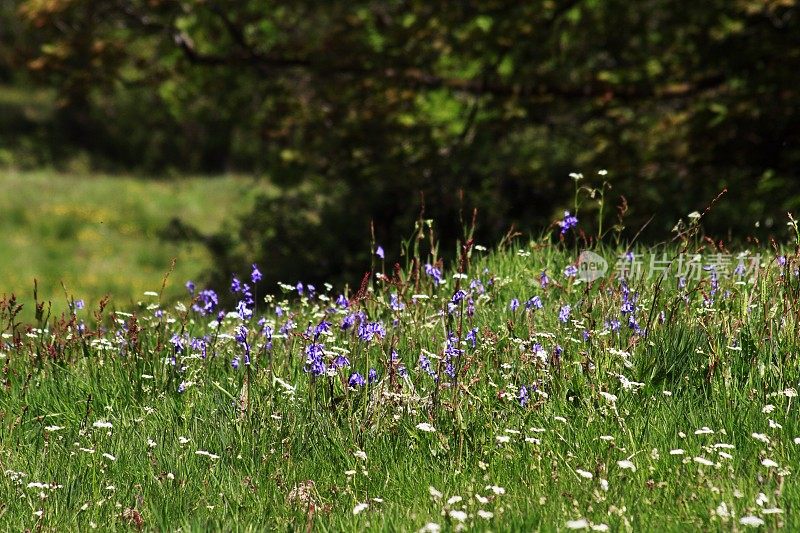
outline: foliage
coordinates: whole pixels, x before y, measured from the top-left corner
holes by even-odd
[[[336,227],[339,244],[300,254],[292,268],[284,268],[272,279],[287,279],[294,272],[318,272],[320,281],[337,275],[352,282],[360,276],[330,254],[355,256],[372,220],[379,240],[397,242],[418,214],[422,192],[427,216],[437,220],[444,236],[460,236],[459,210],[480,209],[479,237],[495,236],[513,224],[523,228],[542,227],[568,205],[571,189],[567,173],[609,168],[609,207],[618,204],[623,190],[628,198],[627,232],[661,237],[685,212],[702,209],[725,188],[727,193],[706,222],[713,235],[749,235],[758,220],[761,238],[770,234],[772,222],[800,204],[797,68],[798,6],[796,0],[628,1],[614,0],[435,2],[408,0],[345,2],[235,0],[96,0],[26,0],[18,11],[29,26],[21,47],[32,77],[59,91],[58,121],[68,140],[93,155],[97,164],[159,172],[166,168],[214,172],[226,169],[267,173],[316,223],[293,228],[291,240],[269,236],[281,220],[261,208],[244,219],[240,246],[260,252],[251,259],[280,263],[321,236],[320,228]]]
[[[594,527],[596,531],[738,530],[748,524],[795,530],[800,492],[792,470],[797,458],[798,301],[800,258],[753,249],[741,262],[760,252],[762,260],[752,272],[711,270],[694,279],[607,276],[590,284],[561,273],[576,260],[570,248],[542,239],[489,251],[465,247],[456,267],[441,270],[436,254],[414,251],[402,271],[369,279],[358,291],[339,297],[333,287],[283,286],[283,295],[260,299],[249,286],[258,272],[231,284],[240,305],[226,314],[197,286],[184,304],[166,305],[157,297],[112,316],[73,304],[62,317],[27,328],[15,317],[16,300],[0,303],[0,359],[4,367],[0,400],[0,519],[8,528],[194,530],[322,529],[327,530],[459,530],[462,524],[477,530],[557,530]],[[688,235],[684,243],[659,250],[672,257],[687,251],[718,252]],[[626,248],[595,248],[605,258],[625,257]]]

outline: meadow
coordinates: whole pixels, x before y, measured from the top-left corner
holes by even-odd
[[[7,530],[103,530],[502,531],[739,531],[751,528],[798,530],[800,494],[794,471],[800,452],[800,428],[797,413],[800,264],[794,248],[726,252],[690,235],[660,249],[594,246],[610,266],[605,275],[588,282],[577,263],[581,249],[573,237],[575,220],[564,219],[561,238],[515,239],[489,249],[465,241],[454,264],[443,264],[434,238],[375,248],[375,272],[356,287],[311,286],[292,279],[266,298],[253,290],[261,275],[255,264],[249,278],[230,280],[238,306],[221,310],[217,293],[189,283],[180,302],[163,302],[156,286],[123,312],[71,305],[60,319],[27,327],[17,321],[12,303],[0,305],[2,376],[0,417],[0,521]],[[668,271],[646,272],[651,254],[676,259]],[[687,269],[686,256],[707,258]],[[400,257],[398,269],[382,258]]]
[[[111,296],[111,306],[128,307],[140,299],[144,291],[161,287],[161,282],[175,258],[174,277],[179,280],[195,279],[212,265],[207,249],[196,243],[175,243],[158,237],[172,218],[178,218],[207,234],[225,229],[242,210],[248,209],[256,192],[265,190],[268,186],[243,177],[187,178],[163,180],[81,173],[62,174],[51,171],[25,171],[1,170],[0,187],[5,192],[0,198],[0,294],[13,294],[32,302],[34,278],[38,281],[39,298],[52,301],[56,313],[67,309],[67,298],[73,293],[93,306],[106,295]],[[166,285],[164,296],[173,299],[182,294],[183,281]],[[25,317],[32,320],[34,315],[26,308]]]

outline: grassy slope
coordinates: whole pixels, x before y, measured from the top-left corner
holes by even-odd
[[[252,182],[242,178],[190,179],[162,181],[95,175],[63,175],[50,172],[19,172],[0,171],[0,240],[0,295],[13,292],[22,297],[31,298],[34,277],[39,280],[40,298],[53,299],[56,310],[63,310],[65,299],[61,281],[75,298],[85,298],[88,304],[96,302],[105,294],[111,294],[115,305],[123,307],[141,299],[143,291],[158,290],[173,258],[177,259],[175,273],[167,292],[171,296],[181,295],[183,280],[192,279],[210,265],[207,252],[199,245],[179,245],[158,240],[158,233],[172,217],[178,217],[206,232],[217,231],[246,207],[253,189]]]
[[[289,297],[291,301],[274,302],[268,306],[266,321],[277,329],[286,322],[272,311],[275,302],[292,311],[298,329],[286,338],[274,337],[272,356],[259,355],[250,370],[249,402],[239,408],[248,373],[233,369],[229,361],[242,351],[230,337],[221,337],[203,360],[194,349],[167,365],[172,349],[161,347],[182,322],[192,337],[209,331],[206,318],[171,311],[176,323],[140,311],[139,347],[124,355],[97,342],[86,355],[79,341],[65,348],[55,361],[39,362],[34,343],[18,351],[6,348],[5,392],[0,396],[0,521],[14,531],[41,525],[45,529],[129,528],[135,508],[147,529],[302,530],[311,522],[317,531],[376,529],[415,531],[431,521],[450,529],[458,522],[442,514],[465,508],[472,530],[563,530],[569,520],[584,519],[612,530],[717,530],[745,529],[738,521],[749,514],[765,519],[765,527],[797,530],[800,491],[794,474],[800,447],[791,440],[799,434],[796,399],[780,393],[798,385],[796,275],[782,279],[774,268],[754,285],[725,280],[712,307],[703,305],[708,282],[680,291],[672,278],[657,295],[650,281],[631,287],[639,293],[637,316],[643,325],[651,309],[667,311],[665,324],[653,323],[648,338],[634,336],[624,325],[619,333],[609,332],[604,321],[619,317],[622,298],[618,284],[572,285],[559,274],[574,254],[547,246],[529,254],[497,253],[475,262],[470,274],[483,280],[485,295],[475,292],[475,318],[464,317],[464,328],[478,327],[478,343],[475,349],[464,345],[461,393],[438,389],[438,407],[432,407],[435,382],[415,364],[422,350],[442,355],[445,329],[456,331],[463,307],[447,318],[436,315],[453,293],[453,282],[433,288],[428,279],[418,288],[405,286],[403,311],[392,311],[380,284],[362,306],[372,320],[380,319],[387,327],[386,338],[360,342],[338,325],[349,311],[324,312],[331,303]],[[303,347],[310,343],[299,334],[324,316],[332,321],[332,334],[321,336],[327,348],[348,348],[352,368],[330,382],[303,373]],[[353,370],[379,369],[380,380],[371,390],[345,388],[340,380]],[[410,379],[396,388],[387,379],[387,355],[393,346],[410,371]],[[290,501],[292,489],[312,479],[315,512]],[[540,295],[545,308],[534,312],[508,310],[510,299]],[[525,409],[517,402],[518,386],[537,382],[547,396],[535,394]],[[539,363],[531,352],[531,340],[540,340],[549,362]],[[571,303],[573,322],[562,324],[555,318],[564,303]],[[545,268],[560,285],[538,286],[538,274]],[[642,382],[642,388],[625,389],[619,376]],[[424,291],[432,296],[414,306],[409,296]],[[59,489],[28,487],[29,482],[63,484]],[[239,320],[226,319],[221,331],[232,333]],[[354,517],[354,505],[369,501],[371,508]],[[557,365],[551,353],[557,343],[565,348]],[[430,434],[416,428],[426,421],[438,429]],[[113,429],[92,427],[95,421],[111,421]],[[430,497],[429,486],[444,493],[442,499]],[[176,391],[179,382],[192,382],[184,393]],[[255,351],[264,343],[249,332]],[[582,331],[591,330],[591,343],[582,341]],[[196,454],[201,449],[218,455],[218,459]],[[631,367],[617,349],[630,352]],[[490,511],[495,515],[485,520],[476,511]],[[765,514],[764,509],[779,508],[783,514]],[[723,501],[732,517],[717,509]]]

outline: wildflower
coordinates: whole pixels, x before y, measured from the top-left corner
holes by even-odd
[[[546,288],[549,283],[549,278],[546,273],[546,271],[542,271],[540,275],[540,285],[542,289]]]
[[[251,282],[254,284],[258,283],[263,277],[263,276],[258,267],[257,264],[253,263],[251,267]]]
[[[221,457],[217,455],[212,453],[205,450],[198,450],[194,452],[197,455],[202,455],[207,457],[210,459],[215,460],[220,458]]]
[[[357,515],[365,510],[370,506],[366,503],[358,503],[353,509],[352,513],[354,514],[352,515]]]
[[[528,390],[526,386],[522,385],[519,390],[519,402],[522,407],[525,407],[529,400],[529,395]]]
[[[468,517],[467,513],[465,511],[457,510],[450,510],[448,514],[453,519],[459,522],[465,522]]]
[[[424,432],[434,432],[436,431],[435,427],[430,424],[426,422],[422,422],[422,423],[417,424],[416,428]]]
[[[627,469],[635,472],[636,470],[636,466],[631,461],[627,460],[619,460],[618,462],[617,460],[617,465],[622,469]]]
[[[363,376],[359,373],[356,372],[351,374],[348,380],[348,385],[353,388],[359,387],[363,387],[366,383],[366,381]]]
[[[434,487],[433,486],[429,486],[428,491],[431,497],[438,500],[442,498],[443,494]]]
[[[378,375],[376,369],[372,368],[370,368],[368,372],[368,383],[371,384],[377,381],[378,379]]]
[[[540,296],[534,296],[525,302],[526,310],[535,309],[542,309],[543,305]]]
[[[565,211],[563,220],[558,223],[561,228],[561,234],[563,235],[570,229],[576,226],[578,222],[577,216],[571,215],[569,211]]]
[[[758,527],[764,524],[764,520],[755,516],[749,515],[741,518],[739,522],[743,525],[748,526],[754,527]]]
[[[437,268],[430,264],[425,264],[425,270],[426,274],[433,279],[435,285],[441,285],[444,281],[441,271]]]
[[[386,257],[385,256],[384,249],[379,245],[376,250],[375,253],[376,256],[382,260]]]
[[[93,427],[101,429],[107,429],[112,428],[112,423],[104,421],[97,421],[93,423]]]
[[[594,475],[590,472],[580,469],[576,469],[576,473],[578,474],[582,477],[586,479],[592,479]]]
[[[514,312],[518,309],[518,308],[520,304],[519,299],[515,298],[511,300],[509,307],[513,313]]]
[[[481,518],[487,520],[488,520],[492,519],[494,515],[492,512],[483,510],[482,509],[477,511],[477,515]]]
[[[589,522],[585,519],[579,519],[577,520],[571,520],[566,523],[566,528],[571,530],[586,529],[590,527]]]
[[[563,272],[565,277],[570,278],[574,278],[577,274],[578,272],[578,268],[574,265],[570,265],[565,268]]]
[[[467,333],[465,337],[465,340],[470,343],[471,348],[475,348],[477,343],[477,339],[478,329],[476,328],[471,328]]]
[[[569,318],[571,311],[571,306],[567,304],[561,307],[558,318],[560,322],[565,323],[569,320]]]

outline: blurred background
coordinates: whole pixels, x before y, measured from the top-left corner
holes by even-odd
[[[392,265],[419,217],[433,220],[448,253],[477,207],[477,240],[494,245],[512,227],[537,235],[575,207],[573,171],[585,174],[584,184],[605,188],[604,227],[619,224],[620,236],[654,242],[668,238],[675,223],[691,211],[702,210],[727,189],[703,222],[708,236],[728,241],[787,237],[786,212],[800,207],[800,11],[797,0],[614,0],[448,1],[92,0],[0,0],[0,293],[29,294],[35,276],[45,297],[57,297],[66,290],[90,300],[110,291],[119,305],[158,288],[176,257],[168,292],[179,294],[186,278],[220,287],[258,261],[268,289],[277,281],[357,282],[374,259],[371,229]],[[579,211],[580,227],[589,234],[598,229],[598,202],[586,202]]]

